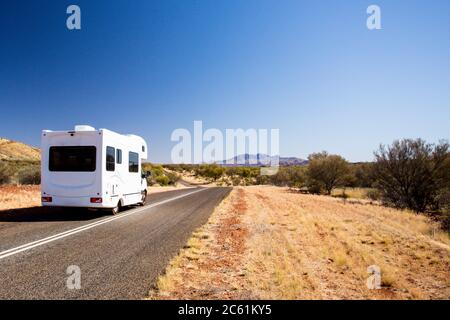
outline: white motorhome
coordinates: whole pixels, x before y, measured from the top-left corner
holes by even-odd
[[[136,204],[144,205],[146,199],[147,191],[146,173],[141,173],[141,161],[147,158],[147,145],[143,138],[133,135],[122,135],[106,129],[98,129],[84,125],[76,125],[74,130],[64,131],[57,131],[43,130],[41,140],[41,186],[42,204],[46,206],[79,207],[102,209],[108,209],[114,214],[118,213],[121,207]]]

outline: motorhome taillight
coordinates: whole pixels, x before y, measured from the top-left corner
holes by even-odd
[[[100,197],[92,197],[94,198],[90,198],[90,202],[93,203],[102,203],[102,198]]]
[[[52,202],[52,197],[44,196],[46,197],[41,197],[42,202]]]

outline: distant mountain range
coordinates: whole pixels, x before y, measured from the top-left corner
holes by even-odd
[[[226,166],[268,166],[272,163],[275,163],[277,158],[276,156],[270,156],[266,154],[244,154],[233,157],[234,158],[217,162],[219,164]],[[286,166],[305,165],[309,162],[307,160],[295,157],[279,157],[279,166]]]
[[[9,160],[36,161],[40,161],[40,151],[39,149],[20,142],[10,140],[2,138],[0,138],[0,160]]]

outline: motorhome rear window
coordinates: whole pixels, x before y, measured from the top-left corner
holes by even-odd
[[[92,172],[96,170],[96,146],[54,146],[50,147],[49,154],[49,171],[68,172]]]
[[[139,172],[139,157],[138,153],[133,152],[129,152],[129,172]]]

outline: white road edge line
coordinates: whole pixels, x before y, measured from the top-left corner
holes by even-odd
[[[121,219],[136,213],[176,200],[208,189],[209,188],[201,188],[201,189],[178,196],[168,199],[137,209],[133,209],[132,211],[120,214],[116,216],[107,218],[72,229],[38,240],[16,247],[0,252],[0,260],[5,258],[19,253],[66,237],[101,225],[115,220]]]

